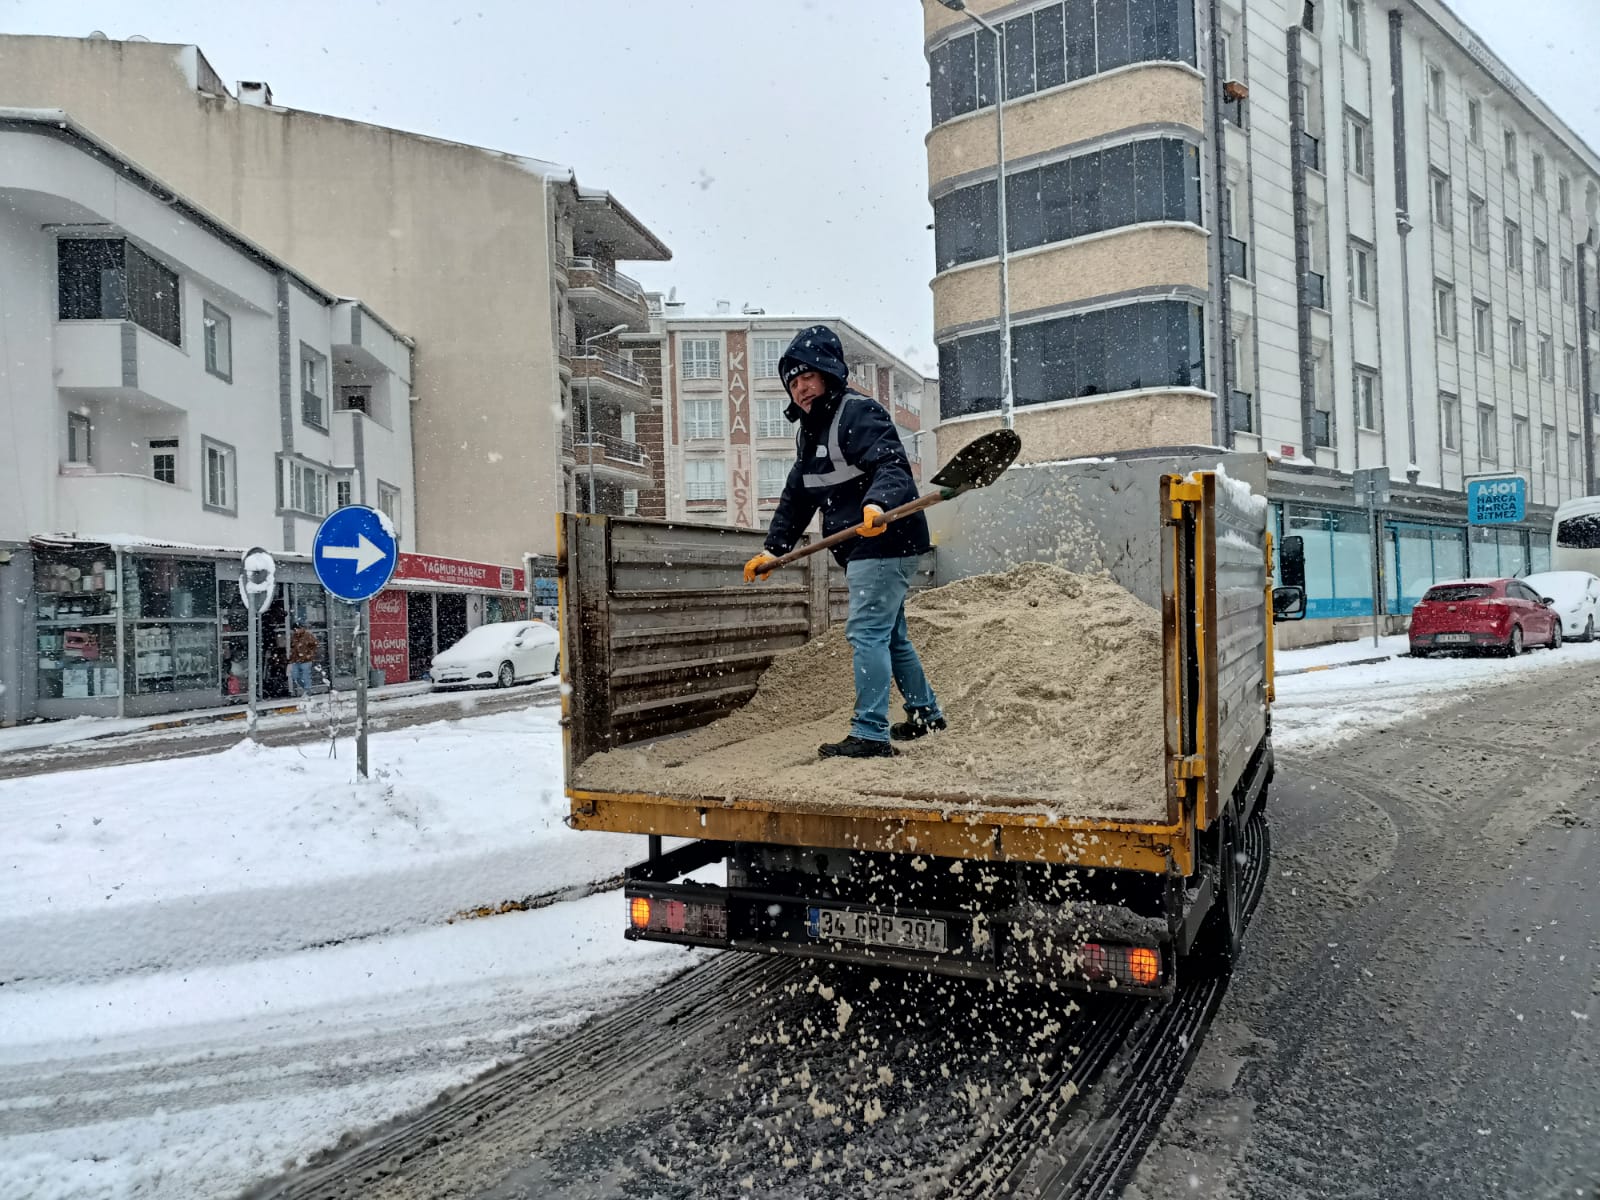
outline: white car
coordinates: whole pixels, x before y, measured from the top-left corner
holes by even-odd
[[[463,638],[433,658],[430,673],[434,689],[483,686],[508,687],[515,683],[555,674],[558,668],[559,639],[555,630],[539,621],[516,621],[484,624],[468,632]]]
[[[1541,596],[1554,602],[1552,606],[1561,618],[1564,636],[1570,640],[1593,641],[1600,621],[1600,578],[1587,572],[1567,570],[1528,575],[1523,581]]]

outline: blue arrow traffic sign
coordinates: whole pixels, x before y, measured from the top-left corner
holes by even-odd
[[[319,580],[329,593],[346,602],[355,603],[366,600],[384,588],[397,565],[398,547],[392,528],[383,514],[369,507],[356,505],[339,508],[327,516],[318,527],[313,544],[313,565]]]

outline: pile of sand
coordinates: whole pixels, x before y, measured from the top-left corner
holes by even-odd
[[[709,726],[675,737],[593,756],[580,767],[574,785],[589,789],[822,804],[877,804],[947,808],[967,800],[1039,808],[1053,815],[1151,819],[1165,814],[1162,632],[1159,614],[1103,574],[1079,575],[1041,564],[1026,564],[1003,574],[973,577],[916,595],[907,605],[911,636],[951,725],[948,730],[899,747],[902,755],[891,760],[818,760],[817,746],[847,734],[854,696],[851,652],[842,627],[773,661],[748,705]],[[900,719],[896,692],[890,720]]]

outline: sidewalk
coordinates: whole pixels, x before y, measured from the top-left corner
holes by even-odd
[[[138,733],[245,720],[248,712],[242,704],[126,718],[77,717],[68,720],[37,722],[0,730],[0,754]],[[273,700],[261,702],[257,709],[261,726],[268,727],[273,720],[297,716],[307,708],[326,707],[330,701],[354,706],[354,691],[318,693],[305,700]],[[391,709],[405,706],[404,701],[420,697],[431,703],[435,698],[427,680],[368,689],[369,705]]]

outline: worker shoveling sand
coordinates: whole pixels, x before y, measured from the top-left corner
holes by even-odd
[[[1025,564],[1002,574],[971,577],[913,596],[906,607],[913,640],[949,720],[949,730],[905,744],[896,759],[818,760],[816,749],[849,720],[854,694],[851,653],[842,623],[804,647],[778,657],[761,677],[756,695],[740,710],[689,734],[593,756],[579,767],[574,784],[578,788],[706,798],[948,808],[965,800],[1038,810],[1050,816],[1159,821],[1165,817],[1162,628],[1159,614],[1103,574],[1081,576],[1044,564]]]

